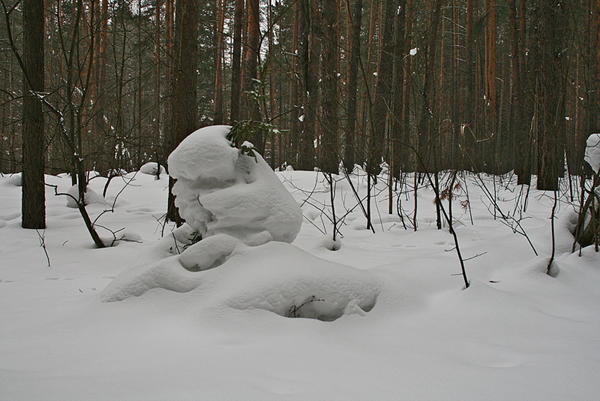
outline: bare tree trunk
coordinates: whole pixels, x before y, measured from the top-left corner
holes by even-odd
[[[347,87],[347,126],[344,138],[344,166],[348,173],[352,173],[356,159],[356,132],[358,119],[357,118],[357,106],[358,68],[360,61],[360,33],[362,22],[362,0],[356,0],[353,12],[351,13],[349,0],[346,0],[347,8],[347,14],[349,18],[348,28],[349,34],[349,53]]]
[[[380,30],[382,45],[380,49],[379,62],[377,74],[377,84],[375,90],[375,96],[372,125],[373,129],[371,143],[369,147],[370,153],[367,165],[367,172],[376,175],[380,172],[380,165],[385,152],[385,141],[387,136],[388,116],[393,112],[392,107],[393,79],[393,64],[394,24],[396,19],[397,7],[395,0],[386,0],[385,5],[385,13],[383,29]]]
[[[423,160],[425,171],[432,172],[436,171],[435,159],[437,148],[435,145],[438,139],[434,132],[435,102],[433,98],[435,86],[435,79],[434,75],[437,50],[437,41],[441,19],[441,8],[444,0],[436,0],[434,9],[432,10],[431,21],[428,28],[425,55],[425,68],[423,89],[422,96],[422,105],[419,118],[418,129],[418,150]]]
[[[256,90],[256,80],[258,77],[258,65],[260,50],[260,4],[259,0],[247,0],[247,39],[244,47],[243,56],[243,81],[244,95],[242,96],[244,107],[243,119],[255,121],[260,119],[258,100],[253,98],[249,93]],[[264,154],[265,145],[264,140],[264,134],[260,131],[256,131],[252,139],[253,143],[261,154]]]
[[[234,23],[233,44],[232,67],[231,90],[231,104],[230,119],[231,123],[237,123],[240,119],[240,105],[242,89],[242,71],[241,67],[242,53],[242,32],[244,9],[244,0],[235,0]]]
[[[406,0],[399,0],[397,5],[396,28],[394,43],[393,74],[394,79],[393,88],[393,110],[391,124],[390,160],[392,167],[392,174],[394,178],[399,178],[401,170],[405,170],[407,158],[406,147],[402,145],[408,143],[407,130],[408,123],[403,120],[405,77],[404,71],[409,57],[408,49],[406,45]]]
[[[515,164],[515,171],[518,176],[518,185],[529,184],[530,180],[529,157],[529,128],[525,120],[525,114],[523,108],[524,93],[522,60],[521,52],[525,45],[520,40],[519,24],[517,17],[517,7],[516,0],[509,0],[510,18],[511,60],[511,75],[512,93],[510,106],[511,112],[511,120],[513,124],[511,128],[515,136],[515,151],[516,155]],[[520,15],[521,19],[526,16]]]
[[[466,58],[465,77],[466,97],[464,119],[461,128],[462,141],[464,145],[462,154],[466,154],[464,169],[468,169],[474,167],[471,162],[477,163],[478,157],[476,151],[476,143],[475,139],[477,130],[475,119],[475,94],[476,70],[475,61],[474,14],[474,0],[467,0],[466,9]]]
[[[484,82],[485,90],[485,117],[486,137],[491,138],[486,147],[487,149],[485,159],[492,162],[491,168],[495,173],[497,156],[495,152],[495,145],[498,140],[496,100],[496,71],[497,67],[496,52],[497,21],[496,0],[485,0],[485,10],[487,17],[485,41],[485,78]]]
[[[44,37],[45,17],[43,0],[25,0],[23,6],[23,59],[24,77],[23,122],[23,133],[22,208],[22,228],[42,229],[46,227],[45,216],[44,151],[45,147],[44,126],[44,119],[41,101],[31,92],[44,92]]]
[[[161,128],[162,115],[161,110],[161,58],[161,43],[160,39],[161,27],[161,0],[156,0],[155,20],[154,67],[155,71],[154,90],[154,111],[153,115],[154,125],[154,137],[153,152],[157,162],[159,164],[157,172],[158,177],[160,174],[160,166],[164,163],[160,150],[163,145],[162,141]]]
[[[290,131],[286,143],[286,161],[295,167],[297,166],[298,154],[299,127],[300,107],[299,103],[301,98],[300,92],[301,78],[301,72],[298,59],[300,54],[299,47],[299,10],[301,6],[301,2],[297,1],[294,4],[294,20],[293,27],[292,48],[293,54],[291,58],[290,87]]]
[[[174,145],[178,145],[184,138],[196,129],[197,102],[196,98],[197,90],[197,42],[198,20],[198,3],[193,0],[184,0],[178,5],[177,30],[176,34],[177,50],[177,73],[175,81],[175,92],[172,135],[174,136]],[[182,221],[174,204],[174,197],[171,190],[174,183],[171,178],[170,183],[168,210],[168,219],[180,225]]]
[[[223,93],[223,62],[224,42],[223,35],[225,16],[225,9],[224,0],[217,0],[217,15],[216,42],[215,65],[214,105],[213,118],[214,124],[223,124],[224,120]]]
[[[323,172],[336,174],[339,172],[338,163],[338,113],[338,72],[337,68],[338,52],[338,36],[336,31],[336,27],[339,22],[337,19],[337,8],[339,0],[325,0],[323,3],[323,22],[322,27],[323,41],[322,58],[323,62],[322,81],[322,115],[321,122],[322,132],[321,150],[320,154],[321,158],[320,167]]]
[[[545,1],[537,0],[534,12],[534,23],[536,28],[535,39],[533,50],[535,85],[536,118],[538,149],[538,174],[537,189],[558,191],[558,178],[562,175],[564,164],[564,143],[566,80],[565,70],[568,56],[564,53],[564,41],[568,27],[568,3],[564,0],[552,0],[551,4]]]
[[[318,69],[318,56],[320,52],[316,52],[317,43],[315,39],[312,15],[312,0],[298,0],[300,4],[298,11],[298,19],[299,23],[298,32],[298,64],[299,69],[298,73],[300,83],[299,88],[301,95],[301,115],[299,116],[298,169],[303,170],[312,170],[314,167],[314,150],[315,128],[316,121],[315,112],[318,96],[316,85],[316,81],[318,77],[314,75],[314,69]]]

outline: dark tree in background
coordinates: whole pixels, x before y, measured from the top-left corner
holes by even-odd
[[[348,172],[358,165],[372,175],[389,166],[394,173],[386,177],[391,188],[398,188],[412,171],[439,173],[447,169],[502,174],[515,171],[520,185],[528,185],[537,174],[539,188],[555,189],[566,167],[569,178],[586,174],[583,153],[587,136],[600,130],[599,106],[600,76],[600,0],[169,0],[46,0],[0,0],[4,16],[0,23],[0,172],[10,173],[24,170],[23,226],[42,226],[32,205],[43,205],[43,171],[52,174],[71,172],[74,178],[92,169],[105,176],[135,170],[148,161],[165,163],[167,156],[184,137],[200,126],[218,123],[248,123],[256,135],[251,139],[275,168],[291,166],[304,170],[320,169],[336,174],[341,161]],[[30,66],[29,88],[14,51],[25,52],[29,64],[45,57],[45,78],[36,77],[35,66]],[[30,90],[47,92],[44,100],[56,107],[41,120],[41,105]],[[68,138],[56,133],[62,113]],[[570,179],[572,199],[577,196],[577,179]],[[10,25],[15,43],[4,40]],[[390,206],[396,195],[389,191]]]
[[[338,20],[339,0],[324,0],[322,9],[323,55],[323,77],[322,88],[323,94],[321,127],[322,125],[322,135],[320,161],[319,166],[324,172],[337,174],[339,169],[338,140],[338,70],[337,65],[339,45],[338,44],[338,34],[336,31]]]
[[[44,172],[44,152],[46,144],[44,133],[44,120],[42,103],[33,92],[44,92],[44,29],[45,25],[44,0],[24,0],[23,5],[23,60],[24,76],[23,123],[22,128],[23,146],[22,203],[22,226],[26,228],[41,229],[45,228],[45,195]]]
[[[197,129],[197,62],[198,44],[196,39],[198,30],[198,2],[194,0],[184,0],[177,3],[176,31],[176,64],[174,80],[175,94],[173,101],[173,116],[171,136],[171,151],[188,135]],[[174,203],[174,197],[171,190],[174,183],[171,177],[169,188],[168,213],[168,219],[181,225],[181,218]]]
[[[534,21],[534,36],[533,51],[535,120],[538,148],[538,174],[537,189],[557,191],[559,184],[558,180],[564,171],[565,132],[566,70],[568,51],[565,44],[569,15],[568,2],[564,0],[536,0],[533,17]]]
[[[382,36],[382,47],[380,53],[374,104],[373,108],[372,139],[369,150],[369,160],[367,166],[369,174],[379,174],[380,166],[384,154],[385,140],[387,135],[388,119],[392,112],[393,60],[394,28],[395,17],[398,11],[396,1],[394,0],[385,0],[385,3]]]
[[[349,1],[346,0],[348,20],[349,55],[348,60],[347,87],[347,117],[346,128],[344,138],[344,166],[348,172],[352,172],[356,159],[356,131],[358,126],[357,115],[357,103],[358,74],[360,59],[360,34],[362,22],[363,3],[362,0],[356,0],[352,10]]]

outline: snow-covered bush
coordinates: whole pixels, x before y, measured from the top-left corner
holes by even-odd
[[[250,244],[262,243],[271,240],[291,243],[299,232],[302,221],[302,213],[299,206],[258,152],[248,153],[234,147],[226,137],[232,127],[226,126],[213,126],[200,129],[191,134],[173,151],[168,160],[170,175],[177,180],[172,192],[177,196],[175,202],[183,219],[203,237],[224,233]]]

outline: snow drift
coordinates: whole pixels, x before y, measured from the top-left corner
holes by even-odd
[[[201,129],[189,135],[169,157],[170,174],[178,180],[173,188],[179,210],[186,223],[154,246],[139,265],[120,274],[103,291],[101,297],[104,302],[119,301],[158,288],[181,293],[195,291],[201,292],[202,303],[241,309],[264,309],[286,317],[306,317],[329,321],[335,320],[345,314],[363,313],[371,310],[375,304],[379,290],[379,282],[371,273],[315,257],[289,244],[296,238],[302,223],[302,212],[298,204],[258,153],[249,154],[233,147],[227,136],[230,130],[229,126],[214,126]],[[253,145],[245,143],[246,150]]]
[[[262,309],[287,317],[301,317],[332,321],[346,314],[362,314],[371,310],[375,305],[381,284],[374,275],[366,271],[317,258],[289,244],[274,242],[251,248],[232,237],[221,235],[201,241],[181,254],[164,259],[152,264],[142,265],[125,272],[113,280],[102,293],[102,300],[106,302],[123,300],[132,296],[138,296],[156,287],[182,293],[194,291],[198,294],[199,300],[206,308]],[[184,268],[184,264],[204,262],[208,265],[221,258],[225,260],[218,267],[204,271],[192,272]]]

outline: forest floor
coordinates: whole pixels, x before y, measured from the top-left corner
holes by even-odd
[[[552,248],[551,213],[554,200],[552,194],[517,186],[515,177],[460,175],[454,190],[453,218],[470,285],[466,290],[453,238],[447,227],[437,230],[433,190],[423,183],[417,190],[417,231],[411,222],[415,206],[412,175],[389,216],[385,176],[376,184],[372,233],[349,185],[341,176],[336,186],[336,216],[346,215],[340,227],[341,248],[335,252],[327,249],[332,231],[328,189],[322,175],[314,172],[283,171],[277,174],[303,208],[304,222],[293,246],[301,250],[289,257],[317,268],[323,259],[367,271],[380,282],[376,305],[369,312],[347,314],[332,322],[284,317],[257,307],[232,307],[229,298],[255,289],[256,280],[280,280],[272,271],[285,271],[286,258],[264,255],[251,263],[262,265],[261,277],[227,276],[218,299],[198,291],[183,293],[157,288],[119,302],[102,303],[100,293],[117,276],[135,264],[173,227],[163,225],[169,178],[133,173],[109,183],[105,204],[91,204],[87,207],[94,218],[114,204],[114,211],[102,215],[96,223],[137,241],[119,241],[117,246],[96,250],[77,210],[66,206],[67,199],[47,189],[47,229],[38,231],[20,228],[21,190],[15,177],[0,176],[0,400],[435,400],[598,400],[600,391],[600,254],[590,247],[571,254],[573,239],[567,227],[577,205],[568,202],[568,189],[563,188],[556,219],[556,259],[552,276],[545,274]],[[47,182],[65,193],[71,185],[69,176],[47,176]],[[366,177],[352,176],[354,186],[364,197]],[[91,180],[91,188],[101,195],[106,179],[99,177]],[[496,202],[506,219],[493,207],[492,198]],[[237,260],[236,268],[244,269],[244,260]],[[101,235],[111,237],[110,232],[99,228]],[[398,206],[403,211],[404,221],[397,215]]]

